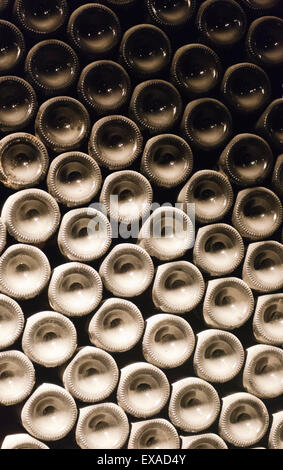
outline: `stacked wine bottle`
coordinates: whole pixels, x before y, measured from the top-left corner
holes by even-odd
[[[0,437],[1,449],[81,448],[86,449],[174,449],[283,448],[283,209],[283,109],[282,86],[283,60],[283,25],[281,0],[107,0],[89,3],[78,0],[0,0]]]

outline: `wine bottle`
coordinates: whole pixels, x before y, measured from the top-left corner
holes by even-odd
[[[268,345],[255,345],[248,348],[243,374],[243,386],[246,390],[248,392],[261,398],[268,399],[275,398],[283,395],[283,383],[282,379],[283,367],[283,352],[281,348]]]
[[[46,40],[38,43],[31,48],[25,60],[25,71],[28,81],[38,90],[43,94],[48,96],[65,94],[76,82],[79,74],[79,64],[77,56],[74,50],[67,44],[58,40]]]
[[[119,63],[109,60],[99,60],[88,65],[82,70],[78,84],[78,94],[80,98],[90,110],[101,116],[105,115],[118,113],[127,103],[130,97],[131,89],[131,84],[129,76],[125,69]]]
[[[138,342],[141,338],[144,328],[144,321],[140,309],[132,302],[118,298],[107,298],[93,316],[88,327],[88,331],[90,342],[99,348],[101,348],[111,353],[124,352],[131,350]]]
[[[179,436],[174,426],[168,420],[160,418],[152,419],[131,423],[131,430],[128,443],[128,449],[143,449],[147,450],[156,449],[180,449],[180,441]]]
[[[61,252],[67,259],[74,261],[88,262],[102,257],[110,247],[112,239],[112,233],[111,226],[106,216],[101,212],[93,208],[89,207],[85,208],[74,209],[66,213],[62,219],[58,235],[58,245]]]
[[[0,142],[0,181],[6,186],[15,190],[24,189],[29,187],[33,187],[41,182],[45,177],[49,163],[49,158],[47,150],[44,144],[36,137],[27,133],[20,132],[7,135]]]
[[[283,430],[283,411],[278,411],[280,412],[273,413],[272,416],[272,423],[269,436],[268,443],[268,448],[271,449],[283,449],[282,428]]]
[[[122,368],[117,391],[117,402],[124,410],[126,412],[133,416],[140,418],[145,418],[153,416],[161,411],[168,401],[170,393],[170,388],[168,380],[165,374],[158,368],[150,364],[143,362],[137,362]]]
[[[97,194],[100,189],[102,181],[101,171],[96,161],[90,156],[84,153],[76,151],[71,151],[59,155],[53,159],[49,167],[47,178],[47,185],[49,193],[60,203],[68,207],[75,207],[88,204]]]
[[[224,146],[231,135],[232,131],[232,117],[229,110],[224,104],[217,100],[212,98],[200,98],[190,102],[187,105],[184,112],[181,124],[181,130],[186,140],[197,149],[207,151],[211,151]]]
[[[9,297],[3,294],[0,294],[0,350],[8,348],[14,344],[17,340],[21,334],[24,327],[24,323],[25,321],[24,317],[23,312],[20,306],[16,301]]]
[[[79,350],[72,360],[67,366],[64,371],[63,378],[64,387],[74,398],[84,402],[95,403],[106,399],[115,389],[118,382],[119,370],[115,361],[110,354],[100,349],[89,346],[86,346]]]
[[[69,317],[86,315],[92,312],[98,305],[102,298],[102,290],[103,288],[100,276],[95,269],[88,265],[76,262],[70,262],[57,266],[54,270],[51,277],[48,290],[48,298],[51,306],[54,310],[63,314]]]
[[[151,208],[153,194],[151,186],[147,179],[138,172],[130,170],[124,170],[111,173],[111,174],[106,177],[100,195],[100,202],[106,211],[108,216],[117,221],[127,224],[133,223],[146,216],[149,212]]]
[[[210,382],[223,383],[231,380],[241,371],[244,361],[244,349],[239,339],[233,334],[229,332],[215,329],[204,330],[197,334],[197,343],[193,361],[196,374],[201,378]]]
[[[54,198],[48,192],[38,189],[24,189],[13,194],[7,198],[3,206],[1,216],[6,225],[8,233],[19,242],[24,243],[37,245],[43,243],[52,237],[58,229],[61,217],[58,205]]]
[[[169,418],[173,425],[186,432],[199,432],[204,430],[211,426],[216,420],[220,410],[220,400],[217,392],[213,386],[204,380],[193,377],[189,377],[173,383],[171,396],[169,404]]]
[[[0,78],[0,130],[3,132],[14,132],[26,128],[34,117],[37,107],[37,100],[35,92],[31,85],[22,78],[15,76],[4,76]]]
[[[154,273],[154,267],[150,256],[145,250],[137,245],[126,243],[122,243],[115,246],[104,259],[100,267],[99,272],[106,289],[116,296],[123,297],[134,297],[140,295],[148,288],[152,281]]]
[[[283,247],[281,243],[271,240],[265,241],[249,244],[243,266],[242,277],[245,282],[254,290],[258,292],[267,293],[278,290],[283,288]]]
[[[195,0],[178,0],[177,2],[173,0],[152,0],[146,0],[146,4],[148,12],[152,20],[163,28],[170,29],[178,29],[184,27],[191,18],[195,11],[196,5]]]
[[[14,350],[0,352],[0,365],[1,375],[0,398],[0,405],[9,406],[17,404],[26,399],[31,393],[35,383],[35,371],[32,363],[26,355],[19,351]]]
[[[169,65],[171,57],[171,44],[167,35],[159,28],[153,25],[147,24],[140,24],[129,28],[124,34],[120,46],[120,56],[122,62],[130,73],[132,73],[134,77],[151,77],[160,75],[166,68]]]
[[[198,230],[193,251],[194,264],[199,267],[202,271],[206,272],[214,276],[220,276],[232,273],[240,264],[244,256],[244,244],[241,236],[236,229],[231,226],[226,224],[219,223],[202,227]]]
[[[228,449],[227,445],[222,438],[216,434],[212,433],[205,433],[207,434],[202,434],[194,436],[180,436],[182,443],[182,449],[203,449],[207,450],[214,449]]]
[[[13,12],[16,19],[20,27],[26,31],[26,32],[36,36],[44,36],[54,34],[61,28],[67,19],[68,9],[67,0],[42,0],[39,2],[31,2],[28,0],[15,0]]]
[[[282,37],[283,29],[283,19],[275,16],[263,16],[256,19],[250,24],[246,39],[246,46],[248,57],[253,61],[264,67],[275,67],[281,65],[283,62],[283,41]]]
[[[240,41],[246,32],[247,20],[246,15],[238,2],[231,0],[206,0],[199,7],[197,15],[197,27],[204,39],[206,41],[216,47],[225,48],[233,46]]]
[[[249,447],[255,444],[263,438],[267,431],[269,422],[269,417],[267,409],[264,403],[258,398],[248,393],[240,392],[231,394],[222,398],[222,408],[219,421],[219,434],[225,441],[238,447]]]
[[[281,152],[283,149],[283,129],[282,125],[283,107],[283,98],[278,98],[271,102],[261,116],[257,122],[255,128],[256,132],[261,134],[274,148]]]
[[[234,277],[227,277],[229,278],[214,279],[209,281],[207,287],[203,305],[203,315],[205,323],[210,327],[226,330],[232,330],[240,327],[247,322],[253,313],[254,305],[254,298],[251,290],[247,284],[241,279]]]
[[[0,258],[0,289],[2,293],[19,300],[23,300],[36,297],[46,286],[49,280],[51,271],[49,262],[45,254],[38,248],[30,245],[22,244],[14,244],[7,248]]]
[[[146,325],[142,343],[143,355],[146,361],[158,367],[168,369],[174,368],[178,367],[188,360],[192,353],[195,345],[195,338],[194,333],[189,323],[184,319],[175,315],[165,314],[162,313],[153,315],[146,320]]]
[[[77,418],[77,407],[75,402],[71,395],[63,388],[57,385],[49,383],[44,383],[36,389],[26,402],[22,409],[21,416],[22,424],[26,431],[36,438],[45,441],[55,441],[64,438],[71,430],[74,426]]]
[[[233,65],[227,68],[222,80],[221,91],[224,99],[229,107],[236,112],[245,114],[256,113],[266,106],[270,100],[271,94],[271,85],[269,77],[264,70],[257,65],[245,62]]]
[[[255,187],[246,189],[238,192],[233,210],[232,221],[234,226],[242,236],[251,240],[261,240],[270,237],[280,226],[282,222],[282,205],[279,198],[270,190],[264,187]]]
[[[212,92],[219,83],[222,73],[222,66],[218,55],[210,48],[203,44],[193,43],[181,47],[176,51],[172,61],[171,70],[171,77],[176,86],[187,96],[192,98],[193,97],[200,96]]]
[[[158,207],[143,224],[138,236],[138,242],[150,255],[162,260],[174,260],[184,255],[188,249],[192,248],[194,240],[194,227],[191,218],[184,212],[180,209],[175,207],[165,206],[163,207]]]
[[[169,131],[174,128],[177,124],[181,115],[182,109],[182,102],[180,94],[172,84],[166,81],[154,79],[156,80],[147,80],[137,85],[133,92],[130,104],[130,114],[135,122],[138,124],[141,129],[146,130],[151,134],[158,134]]]
[[[22,348],[26,355],[34,362],[48,368],[60,366],[66,362],[74,353],[77,346],[77,335],[75,327],[69,319],[59,313],[51,311],[44,311],[31,315],[27,320],[22,339]]]
[[[96,3],[87,3],[76,9],[71,15],[68,22],[67,32],[70,41],[77,50],[79,54],[93,60],[98,57],[111,54],[120,41],[121,31],[119,19],[115,13],[109,8],[103,5]]]
[[[0,254],[4,249],[6,245],[7,234],[6,231],[6,226],[3,220],[0,217]]]
[[[153,286],[152,295],[155,306],[164,312],[177,314],[181,314],[192,311],[200,302],[204,294],[205,286],[202,275],[197,267],[186,261],[175,261],[170,263],[166,263],[158,266]]]
[[[261,343],[274,345],[275,346],[281,346],[283,343],[283,327],[282,323],[283,309],[283,298],[282,294],[271,294],[267,295],[259,295],[253,319],[253,330],[256,340]]]
[[[16,25],[8,21],[1,19],[0,22],[0,48],[1,52],[0,61],[0,73],[5,75],[9,73],[18,67],[21,63],[24,57],[25,51],[25,41],[22,32],[18,29]],[[0,3],[0,13],[1,11],[1,1]]]
[[[2,444],[1,449],[10,450],[27,450],[34,449],[38,450],[49,449],[49,447],[40,441],[25,433],[17,433],[19,434],[14,434],[6,435],[4,439]]]
[[[184,204],[184,209],[186,212],[186,205],[190,204],[194,204],[195,210],[195,217],[196,221],[202,224],[207,224],[216,222],[222,220],[230,209],[233,203],[233,191],[229,180],[219,172],[212,170],[200,170],[193,174],[191,177],[181,190],[177,198],[177,202]]]
[[[68,96],[53,97],[44,102],[40,107],[36,117],[35,126],[35,130],[36,134],[45,145],[54,151],[59,153],[80,148],[88,136],[90,128],[90,121],[88,113],[85,107],[77,100]]]
[[[141,163],[141,170],[146,177],[154,184],[161,187],[170,188],[177,186],[187,179],[193,168],[193,154],[191,149],[185,140],[178,136],[173,134],[160,134],[148,140],[145,146]]]
[[[279,155],[275,163],[275,164],[272,177],[272,182],[274,190],[281,196],[283,196],[283,155]]]
[[[271,172],[273,164],[273,153],[268,143],[260,137],[254,134],[247,133],[243,133],[235,136],[228,144],[223,151],[219,159],[218,163],[220,170],[224,172],[232,183],[241,186],[250,186],[261,183]]]
[[[81,449],[119,449],[123,447],[128,437],[129,431],[129,424],[127,416],[123,410],[117,405],[113,403],[107,402],[80,408],[79,417],[76,428],[76,442]]]
[[[111,115],[98,120],[93,126],[90,137],[88,147],[90,156],[92,157],[101,165],[112,170],[121,170],[133,164],[140,154],[142,150],[143,138],[141,133],[137,125],[133,121],[126,117],[121,115]]]

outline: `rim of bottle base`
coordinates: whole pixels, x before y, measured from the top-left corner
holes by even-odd
[[[257,303],[254,314],[253,321],[254,334],[257,340],[258,341],[276,346],[280,346],[283,342],[283,325],[278,326],[278,330],[279,332],[278,336],[273,336],[269,334],[265,329],[264,324],[264,315],[269,306],[270,306],[277,301],[283,305],[283,294],[268,294],[266,295],[262,295],[258,297]],[[280,327],[282,328],[281,338],[280,336]]]
[[[2,338],[0,333],[0,350],[12,346],[20,336],[23,330],[25,321],[23,312],[20,306],[16,301],[9,297],[3,294],[0,294],[0,303],[1,321],[6,318],[5,311],[3,313],[3,306],[9,313],[9,319],[16,322],[16,326],[13,332],[8,335],[4,328],[5,335]],[[1,327],[0,331],[1,333],[2,329]]]
[[[10,75],[0,77],[0,84],[7,82],[13,82],[18,85],[22,87],[26,91],[29,96],[29,105],[27,113],[26,111],[26,116],[19,121],[14,121],[13,123],[4,119],[2,115],[0,123],[0,127],[2,131],[6,132],[10,131],[11,132],[15,132],[21,129],[26,128],[34,116],[38,105],[36,94],[32,86],[25,80],[23,78],[11,75]]]
[[[25,380],[24,388],[21,388],[19,392],[12,397],[9,397],[9,389],[14,392],[15,390],[15,386],[11,387],[11,383],[7,390],[8,397],[0,397],[0,403],[5,406],[9,406],[17,404],[23,401],[30,395],[35,384],[35,372],[34,367],[31,361],[25,354],[17,350],[1,351],[0,353],[0,362],[4,361],[4,366],[5,366],[8,367],[9,361],[16,361],[18,368],[18,373],[20,367],[20,378]],[[5,367],[1,368],[1,378],[4,378]],[[5,375],[5,379],[10,381],[10,376],[8,372],[8,377]],[[13,373],[11,377],[16,377]]]
[[[228,449],[227,445],[221,437],[216,434],[212,433],[207,433],[194,436],[180,436],[182,444],[182,449]],[[204,447],[208,445],[210,447]]]
[[[57,30],[61,28],[65,21],[68,13],[68,6],[66,0],[57,0],[57,4],[58,2],[60,6],[59,12],[60,10],[60,16],[61,16],[60,20],[56,26],[56,28],[54,28],[50,31],[48,31],[37,29],[27,22],[26,21],[26,13],[20,10],[25,6],[26,2],[25,0],[16,0],[14,6],[14,13],[18,21],[22,27],[30,33],[37,35],[45,36],[53,33],[54,34]]]
[[[34,438],[28,434],[26,433],[16,433],[18,434],[13,434],[7,435],[4,439],[2,444],[1,449],[9,449],[13,450],[22,449],[36,449],[38,450],[49,449],[49,447],[40,441]]]
[[[154,419],[145,420],[133,423],[130,434],[128,444],[128,449],[169,449],[167,448],[176,449],[180,449],[180,439],[176,429],[168,420],[161,418],[156,418]],[[165,443],[160,445],[158,441],[155,447],[144,447],[139,445],[139,441],[145,433],[151,430],[160,437],[168,438]],[[168,439],[169,441],[169,448],[168,445]]]

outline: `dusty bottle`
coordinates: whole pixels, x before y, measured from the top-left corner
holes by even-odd
[[[144,77],[148,76],[149,78],[161,74],[169,64],[171,56],[171,44],[166,34],[160,29],[153,25],[147,24],[141,24],[132,27],[125,32],[120,45],[120,55],[122,62],[128,70],[133,76]]]
[[[27,133],[20,132],[7,135],[0,142],[0,181],[6,186],[16,190],[32,187],[40,183],[45,178],[49,163],[49,158],[47,150],[44,144],[36,137]]]
[[[211,426],[218,416],[220,409],[220,400],[217,392],[213,386],[204,380],[193,377],[182,379],[172,384],[172,391],[169,406],[169,417],[173,425],[182,430],[188,432],[199,432]]]
[[[273,165],[273,153],[268,143],[260,137],[254,134],[247,133],[243,133],[235,136],[228,144],[223,151],[218,162],[219,167],[228,177],[231,182],[239,186],[250,186],[261,183],[269,175]]]
[[[265,67],[272,67],[281,65],[283,62],[283,19],[275,16],[263,16],[251,22],[246,39],[246,46],[248,55],[251,60]]]
[[[268,345],[255,345],[247,348],[247,355],[243,372],[243,385],[246,391],[261,398],[268,399],[282,396],[283,390],[283,352],[281,348]]]
[[[102,283],[99,275],[95,269],[85,264],[76,262],[71,262],[57,266],[54,270],[51,277],[48,289],[48,297],[51,307],[56,311],[70,317],[77,316],[83,316],[92,312],[98,305],[102,298]]]
[[[186,107],[183,116],[181,124],[181,129],[184,136],[187,141],[196,148],[206,151],[210,151],[223,146],[227,141],[231,135],[232,131],[232,118],[230,112],[226,106],[218,100],[211,98],[200,98],[190,102]]]
[[[130,170],[125,170],[112,173],[106,177],[100,195],[100,202],[109,217],[119,222],[126,224],[128,224],[136,222],[147,215],[151,208],[153,194],[151,186],[147,179],[138,172]]]
[[[8,197],[3,206],[1,216],[6,225],[9,234],[15,238],[18,242],[32,244],[39,244],[44,242],[51,238],[57,230],[59,225],[61,216],[58,205],[54,198],[47,192],[39,189],[24,189]]]
[[[35,126],[35,130],[36,134],[45,145],[57,153],[79,148],[87,138],[90,130],[90,122],[88,113],[85,107],[77,100],[67,96],[53,97],[44,102],[40,107],[36,117]]]
[[[169,398],[170,392],[170,388],[168,380],[165,374],[158,368],[150,364],[143,362],[137,362],[122,368],[117,391],[117,402],[126,412],[135,417],[144,418],[150,417],[160,412],[166,404]]]
[[[131,85],[129,76],[125,69],[118,63],[110,60],[99,60],[88,65],[82,70],[78,84],[78,94],[80,98],[90,110],[101,116],[105,115],[118,113],[127,103],[130,97],[131,89]]]
[[[281,243],[271,240],[265,241],[249,244],[243,266],[242,277],[245,282],[254,290],[259,292],[266,293],[282,289],[283,285],[283,247]]]
[[[0,350],[6,349],[14,344],[17,340],[21,334],[24,327],[24,316],[21,308],[19,304],[11,298],[3,294],[0,294]]]
[[[254,64],[248,63],[240,63],[229,67],[228,67],[224,75],[221,86],[222,95],[228,106],[238,113],[248,114],[257,112],[267,105],[270,100],[271,94],[271,84],[268,76],[262,68]]]
[[[222,408],[219,421],[219,434],[224,440],[238,447],[249,447],[260,441],[267,431],[269,421],[269,417],[267,409],[264,403],[258,398],[248,393],[239,392],[229,395],[222,399]]]
[[[73,354],[77,346],[77,335],[76,330],[72,322],[64,316],[56,312],[50,311],[45,311],[31,315],[28,319],[26,323],[22,339],[22,348],[26,355],[34,362],[48,368],[52,367],[56,367],[65,363]]]
[[[183,318],[173,315],[160,313],[153,315],[146,320],[146,325],[142,344],[143,354],[146,361],[160,368],[174,368],[183,364],[191,355],[193,351],[195,343],[194,333],[189,323]]]
[[[279,151],[282,152],[283,148],[283,129],[282,125],[283,111],[283,98],[278,98],[271,102],[267,107],[257,122],[255,128],[256,132],[261,134],[267,141]]]
[[[268,447],[271,449],[283,449],[283,441],[282,437],[283,423],[283,412],[279,410],[279,412],[273,414],[272,417],[272,424],[269,436],[268,443]]]
[[[161,134],[148,140],[144,149],[141,164],[141,170],[148,179],[158,186],[169,188],[174,187],[186,180],[192,171],[193,167],[193,154],[191,149],[185,140],[178,136],[173,134]]]
[[[240,279],[235,277],[230,277],[226,278],[209,280],[203,304],[203,315],[205,323],[212,328],[217,328],[225,330],[232,330],[241,326],[249,319],[253,312],[254,306],[254,300],[252,292],[248,285]]]
[[[182,449],[209,449],[207,450],[214,449],[228,449],[227,445],[222,438],[216,434],[210,433],[202,434],[195,436],[180,436],[182,443]]]
[[[33,436],[38,439],[45,441],[55,441],[64,438],[71,430],[74,426],[77,418],[77,407],[75,402],[71,395],[62,387],[49,383],[44,383],[36,389],[26,402],[21,413],[21,419],[23,427]]]
[[[253,319],[253,330],[256,340],[261,343],[267,344],[271,344],[275,346],[281,346],[283,342],[283,326],[282,322],[283,312],[283,298],[282,294],[271,294],[267,295],[262,295],[258,297],[257,303]]]
[[[67,259],[74,261],[86,262],[95,260],[101,257],[106,253],[110,246],[112,241],[112,233],[111,226],[106,216],[101,212],[91,207],[85,208],[74,209],[66,213],[62,219],[58,234],[58,245],[61,252]]]
[[[3,132],[14,132],[26,128],[34,117],[37,107],[37,100],[35,92],[31,85],[22,78],[14,76],[4,76],[0,78],[0,130]]]
[[[79,71],[79,64],[77,56],[73,49],[67,44],[61,41],[52,39],[39,42],[30,49],[25,61],[25,70],[28,81],[37,89],[45,95],[64,95],[74,85],[78,77]]]
[[[39,248],[24,244],[15,244],[7,248],[0,258],[0,287],[2,293],[19,300],[23,300],[36,297],[46,286],[49,280],[51,271],[49,262],[46,256]]]
[[[233,200],[233,191],[229,180],[219,172],[212,170],[200,170],[191,177],[181,190],[177,198],[177,202],[184,204],[184,209],[186,212],[186,205],[191,204],[195,204],[195,219],[202,224],[207,224],[219,221],[225,216],[232,206]]]
[[[154,273],[154,267],[151,258],[144,249],[136,245],[128,243],[122,243],[115,246],[104,259],[99,269],[99,273],[107,290],[116,296],[125,297],[134,297],[140,295],[148,288],[152,281]]]
[[[210,48],[202,44],[187,44],[176,51],[172,61],[171,70],[171,76],[177,87],[189,97],[194,97],[210,93],[218,84],[222,74],[222,68],[220,60],[217,54]]]
[[[79,447],[83,449],[117,449],[122,448],[128,438],[129,430],[129,424],[127,416],[121,407],[113,403],[108,402],[89,406],[79,409],[79,417],[76,428],[76,441]]]
[[[244,362],[244,350],[242,344],[236,336],[229,332],[215,329],[205,330],[197,334],[197,343],[194,356],[194,368],[198,377],[211,382],[222,383],[232,380],[240,371]]]
[[[120,23],[116,14],[109,8],[103,5],[96,3],[88,3],[76,9],[70,16],[67,29],[69,40],[79,53],[93,60],[98,57],[107,55],[111,53],[119,43],[121,33],[120,30]]]
[[[213,224],[202,227],[198,230],[193,251],[194,264],[204,271],[214,276],[220,276],[232,273],[240,264],[244,256],[244,246],[242,238],[238,231],[228,224],[223,224]]]
[[[35,371],[32,363],[26,355],[19,351],[13,350],[0,352],[0,365],[1,375],[0,398],[0,404],[6,406],[14,405],[21,402],[27,398],[31,393],[35,383]]]
[[[130,114],[134,121],[138,124],[140,128],[146,130],[151,134],[158,134],[169,131],[174,128],[177,124],[181,115],[182,109],[182,102],[180,94],[172,84],[166,81],[154,79],[156,80],[148,80],[137,85],[133,92],[130,104]]]
[[[191,263],[184,261],[175,261],[170,263],[166,263],[158,266],[153,286],[152,295],[155,306],[165,312],[180,314],[193,310],[199,303],[203,296],[205,288],[203,277],[198,268]]]
[[[96,122],[92,129],[88,145],[89,153],[99,164],[112,170],[121,170],[133,164],[142,151],[143,137],[138,127],[133,121],[126,117],[121,115],[115,115],[111,116],[105,117]]]
[[[106,399],[114,390],[118,382],[119,372],[116,362],[110,354],[100,349],[89,346],[87,346],[80,349],[65,369],[63,375],[63,381],[65,389],[76,399],[85,402],[95,403]]]
[[[25,51],[25,41],[21,31],[12,23],[1,19],[0,22],[0,48],[1,52],[0,61],[0,74],[8,74],[17,67],[22,61],[24,57]],[[1,3],[0,5],[0,13],[1,11]]]
[[[67,19],[68,11],[67,0],[42,0],[39,2],[31,2],[28,0],[16,0],[14,4],[14,14],[19,26],[29,33],[36,36],[44,36],[54,34],[61,28]]]
[[[25,433],[19,433],[17,434],[13,434],[7,435],[4,439],[2,444],[1,449],[22,450],[36,449],[37,450],[49,449],[49,447],[40,441]]]
[[[6,245],[7,237],[7,235],[6,226],[3,220],[0,217],[0,254],[4,249]]]
[[[144,322],[143,317],[138,307],[132,302],[118,298],[108,298],[95,313],[90,321],[88,329],[89,337],[92,344],[111,353],[122,352],[129,351],[137,344],[141,337],[144,329]]]
[[[102,179],[100,168],[94,158],[84,153],[76,151],[71,151],[59,155],[53,159],[49,167],[47,178],[47,185],[49,193],[60,203],[68,207],[74,207],[88,204],[96,195],[101,187]]]
[[[239,3],[233,0],[206,0],[201,4],[197,14],[197,25],[200,32],[205,40],[216,47],[224,48],[231,47],[241,40],[245,33],[247,21],[245,14]]]
[[[163,28],[170,29],[177,29],[183,27],[191,18],[194,13],[196,6],[195,0],[178,0],[177,2],[173,0],[152,0],[146,0],[146,4],[148,12],[153,21],[159,25]]]
[[[153,449],[180,449],[180,441],[179,436],[174,426],[167,420],[160,418],[146,420],[132,423],[128,444],[128,449],[144,449],[148,450]]]
[[[281,196],[283,196],[283,155],[279,155],[275,163],[275,164],[272,177],[272,182],[275,192]]]

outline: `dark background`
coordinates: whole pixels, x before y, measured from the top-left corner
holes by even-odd
[[[8,407],[0,406],[0,445],[7,434],[26,432],[20,423],[20,413],[22,404],[16,406]],[[176,33],[167,32],[171,41],[173,52],[181,46],[188,43],[203,42],[195,28],[195,14],[188,24]],[[144,9],[142,0],[138,0],[136,5],[133,9],[126,12],[117,9],[122,29],[122,33],[131,26],[140,23],[149,23],[150,19]],[[214,49],[220,57],[224,71],[230,65],[246,61],[244,39],[233,47],[226,51]],[[210,152],[203,152],[194,150],[194,172],[200,169],[215,169],[221,150]],[[40,296],[29,301],[19,302],[22,308],[26,318],[37,312],[51,309],[48,302],[47,289]],[[145,319],[158,312],[151,299],[151,286],[143,295],[130,300],[134,302],[140,309]],[[233,135],[243,132],[252,132],[260,112],[254,116],[246,118],[233,114]],[[272,86],[272,99],[283,97],[283,67],[270,70],[266,70],[270,78]],[[131,352],[112,354],[120,368],[132,362],[144,360],[140,342]],[[59,252],[55,237],[41,247],[49,259],[52,268],[67,261]],[[44,382],[49,382],[62,385],[58,369],[46,369],[35,364],[37,381],[36,386]],[[192,364],[192,357],[180,367],[165,371],[170,383],[188,376],[195,376]],[[160,189],[153,185],[153,200],[160,203],[169,202],[174,203],[182,185],[172,189]],[[252,317],[246,324],[232,332],[241,340],[244,349],[256,343],[252,329]],[[213,384],[221,397],[244,390],[242,389],[242,371],[235,379],[224,384]],[[193,311],[182,316],[191,324],[195,334],[207,328],[202,317],[202,303]],[[87,333],[87,326],[93,314],[86,317],[72,319],[77,329],[79,347],[84,346],[90,343]],[[73,431],[63,439],[59,441],[46,443],[52,448],[60,449],[77,448]],[[281,397],[270,400],[263,400],[267,407],[270,414],[283,409]],[[1,208],[6,198],[13,192],[1,185],[0,190]],[[77,0],[69,0],[70,13],[79,6],[89,2]],[[68,42],[66,31],[66,24],[56,35],[56,38]],[[268,11],[267,15],[282,16],[283,8],[283,5]],[[261,14],[245,8],[249,23]],[[34,45],[36,41],[24,33],[27,51]],[[203,432],[212,432],[217,433],[218,420],[212,426]],[[267,446],[268,432],[256,446]],[[209,96],[221,99],[218,86]],[[140,158],[129,168],[139,172]],[[7,11],[1,16],[13,22],[11,12]],[[182,259],[192,262],[192,249]],[[168,418],[166,406],[157,417]],[[242,264],[237,271],[228,275],[241,277]],[[158,77],[169,81],[168,70]],[[9,349],[22,349],[20,340]],[[101,260],[89,264],[98,270]],[[116,401],[116,392],[104,401]],[[116,50],[109,58],[118,61],[118,55]],[[271,188],[271,182],[269,177],[262,185]],[[231,211],[223,221],[231,224]],[[19,76],[23,76],[23,66],[14,73]],[[114,296],[104,289],[104,299]],[[280,230],[271,238],[280,241]],[[24,131],[34,133],[33,124]],[[74,89],[68,94],[77,98],[76,90]],[[45,100],[43,96],[38,95],[39,105]],[[139,420],[135,417],[128,416],[131,423]],[[81,69],[89,62],[80,60]],[[102,172],[104,179],[109,172],[102,168]],[[62,216],[66,211],[66,207],[60,206]],[[183,106],[187,105],[188,99],[183,96]],[[179,134],[178,128],[172,129],[171,133]],[[112,247],[123,240],[113,240]],[[76,401],[79,408],[87,405]],[[79,150],[87,152],[87,144]],[[95,116],[91,116],[91,124],[95,123]],[[49,151],[50,160],[56,155]],[[8,237],[8,245],[15,242]],[[207,282],[211,278],[204,274],[204,278]],[[179,435],[188,435],[184,431],[179,431]],[[149,137],[144,133],[144,144]],[[153,260],[156,266],[163,262]],[[120,114],[127,114],[126,107]],[[136,240],[124,240],[128,242],[136,243]],[[46,190],[45,182],[40,188]],[[138,82],[132,79],[133,87]],[[244,2],[237,0],[243,6]],[[203,2],[197,0],[198,5]],[[274,158],[278,157],[275,151]],[[101,1],[95,3],[105,3]]]

